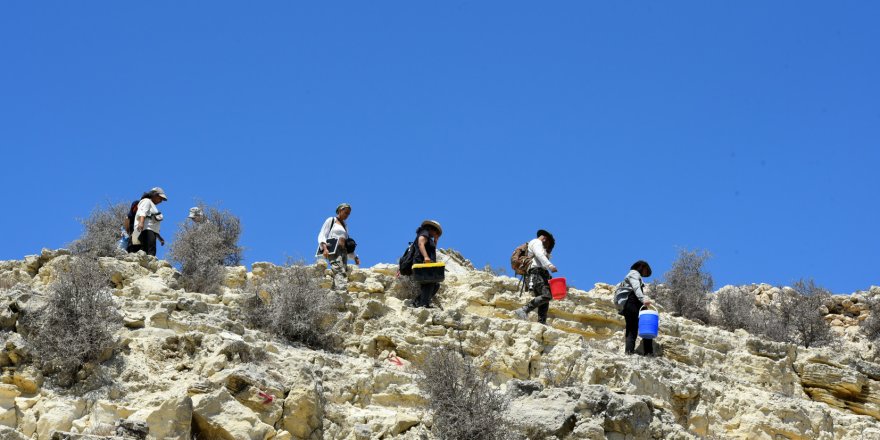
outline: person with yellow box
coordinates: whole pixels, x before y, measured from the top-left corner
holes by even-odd
[[[437,244],[442,233],[442,226],[436,220],[425,220],[417,230],[416,253],[414,257],[413,271],[415,280],[420,283],[420,293],[413,303],[414,307],[432,308],[431,302],[440,287],[440,282],[435,280],[442,279],[442,271],[446,270],[441,263],[437,263],[436,258]],[[437,278],[433,273],[439,270],[441,277]],[[420,279],[420,272],[427,274],[425,278]]]

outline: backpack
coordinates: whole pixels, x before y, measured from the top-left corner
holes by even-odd
[[[406,250],[400,258],[399,261],[399,271],[400,275],[409,276],[413,273],[412,267],[414,263],[416,252],[416,247],[413,242],[410,242]]]
[[[130,207],[127,217],[129,221],[129,224],[127,230],[128,234],[131,235],[134,229],[135,218],[140,200],[133,201]]]
[[[511,257],[511,267],[516,275],[525,275],[531,263],[533,258],[528,256],[528,243],[524,243],[515,249]]]
[[[634,292],[633,286],[628,283],[626,279],[619,284],[618,285],[616,291],[615,290],[614,302],[618,312],[622,312],[624,309],[630,293]],[[644,285],[642,282],[642,289]]]

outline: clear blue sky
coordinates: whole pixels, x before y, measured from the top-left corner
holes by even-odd
[[[707,249],[715,255],[709,266],[717,285],[759,282],[786,284],[807,276],[841,294],[879,284],[877,167],[880,156],[880,4],[871,1],[681,2],[340,2],[309,4],[298,2],[2,2],[0,6],[0,148],[3,166],[0,259],[14,259],[71,242],[82,230],[76,220],[107,200],[129,200],[158,184],[169,194],[163,235],[169,238],[195,199],[218,203],[242,217],[247,262],[312,256],[319,226],[341,200],[354,205],[350,228],[365,264],[396,261],[422,218],[437,218],[446,229],[440,246],[457,248],[479,265],[507,266],[511,250],[543,227],[557,234],[556,264],[572,284],[588,289],[595,281],[618,282],[635,259],[648,259],[658,275],[668,270],[678,247]]]

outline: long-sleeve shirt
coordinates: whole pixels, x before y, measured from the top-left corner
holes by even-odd
[[[638,271],[634,270],[630,270],[625,279],[624,284],[624,288],[629,288],[636,296],[641,302],[645,302],[645,295],[643,291],[643,284],[641,275]]]
[[[336,217],[329,217],[323,224],[317,238],[319,244],[326,243],[328,239],[345,239],[350,238],[346,229]]]
[[[535,238],[528,243],[528,256],[533,258],[530,268],[543,268],[549,270],[552,264],[547,256],[543,243],[539,238]]]

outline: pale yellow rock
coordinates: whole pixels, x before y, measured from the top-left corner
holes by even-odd
[[[202,433],[209,438],[228,440],[266,440],[275,436],[275,429],[259,420],[256,414],[233,398],[224,387],[210,394],[198,394],[192,397],[194,421]]]
[[[50,400],[44,399],[39,402],[35,408],[39,416],[36,423],[36,435],[39,440],[48,440],[52,431],[69,431],[72,427],[74,421],[83,417],[86,406],[85,402],[81,400],[72,401],[61,399],[56,399]]]
[[[188,396],[182,396],[174,398],[168,399],[146,417],[146,421],[149,428],[149,439],[188,440],[191,438],[191,425],[193,413],[193,400]]]

